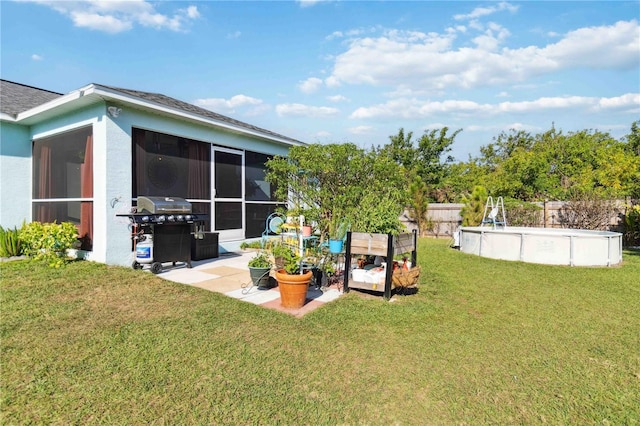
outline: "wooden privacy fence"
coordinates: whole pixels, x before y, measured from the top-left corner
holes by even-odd
[[[430,203],[427,214],[433,225],[427,234],[429,236],[450,238],[457,229],[462,223],[462,217],[460,213],[465,204],[458,203]],[[538,221],[531,226],[537,227],[558,228],[569,227],[567,223],[563,223],[561,211],[569,203],[566,201],[548,201],[532,203],[540,207],[538,214]],[[608,230],[619,232],[623,232],[622,225],[624,213],[616,213],[610,218]],[[418,229],[416,222],[411,219],[406,210],[400,218],[402,222],[408,230],[412,231]],[[626,200],[613,200],[612,202],[620,212],[624,212]],[[507,218],[509,215],[509,207],[506,208]]]

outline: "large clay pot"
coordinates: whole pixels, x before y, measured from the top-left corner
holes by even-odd
[[[275,273],[281,297],[281,305],[286,308],[299,308],[303,307],[305,303],[308,286],[313,274],[309,271],[303,274],[288,274],[285,270],[280,270]]]

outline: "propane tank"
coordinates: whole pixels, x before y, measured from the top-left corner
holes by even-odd
[[[148,264],[153,262],[153,236],[150,234],[141,234],[138,238],[136,246],[136,262],[143,264]]]

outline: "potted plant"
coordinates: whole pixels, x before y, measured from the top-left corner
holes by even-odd
[[[341,253],[343,249],[344,240],[348,229],[348,223],[340,218],[336,217],[331,219],[329,230],[329,249],[331,253]]]
[[[282,259],[282,268],[278,269],[275,274],[281,297],[281,303],[284,308],[300,308],[305,305],[307,291],[309,283],[313,275],[311,271],[301,271],[301,258],[289,247],[282,245],[274,247],[274,257],[277,256]]]
[[[260,288],[270,288],[269,277],[270,279],[270,272],[273,265],[267,253],[261,252],[255,255],[249,262],[248,264],[250,275],[253,285],[257,286]]]

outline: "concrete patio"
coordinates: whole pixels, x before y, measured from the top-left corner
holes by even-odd
[[[164,265],[166,269],[156,276],[170,281],[224,294],[233,298],[300,317],[341,296],[343,291],[335,288],[320,290],[310,285],[307,294],[306,304],[300,309],[290,309],[282,307],[280,301],[280,294],[278,288],[263,289],[253,286],[249,275],[248,262],[256,253],[252,251],[242,252],[231,252],[222,254],[217,258],[198,261],[192,261],[192,268],[188,268],[183,263],[173,266],[169,263]],[[146,272],[151,270],[145,267]]]

